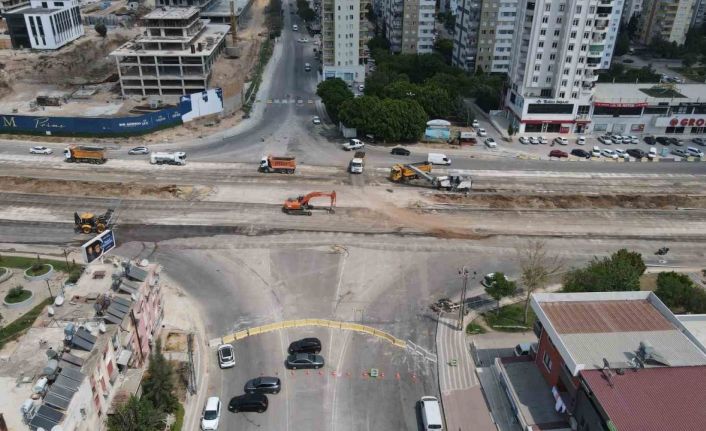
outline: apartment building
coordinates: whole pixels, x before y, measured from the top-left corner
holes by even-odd
[[[489,73],[509,73],[511,54],[513,48],[515,27],[517,15],[518,0],[489,0],[482,3],[478,45],[477,68]]]
[[[690,27],[694,10],[694,0],[644,0],[642,12],[640,18],[640,42],[644,44],[649,44],[653,39],[657,37],[669,42],[675,42],[681,46],[685,41],[686,34]]]
[[[3,15],[12,10],[29,5],[29,0],[0,0],[0,15]]]
[[[426,54],[432,52],[434,43],[433,36],[436,4],[435,0],[383,0],[381,9],[385,32],[385,36],[390,43],[392,52],[407,54]]]
[[[199,18],[199,9],[195,7],[179,8],[164,8],[154,10],[143,17],[142,24],[145,28],[144,34],[125,44],[110,54],[116,59],[122,95],[170,95],[179,96],[207,90],[213,65],[225,46],[225,37],[231,28],[227,25],[215,24]]]
[[[590,110],[590,103],[594,84],[598,77],[596,71],[609,68],[624,0],[577,0],[573,1],[549,0],[520,0],[517,4],[511,56],[509,68],[510,87],[506,94],[505,103],[506,111],[516,129],[521,133],[528,132],[580,133],[585,130]]]
[[[456,12],[456,20],[454,32],[452,59],[452,65],[459,67],[469,72],[476,71],[476,59],[478,47],[478,39],[480,22],[481,0],[460,0]]]
[[[623,11],[621,17],[621,21],[626,24],[627,24],[632,17],[636,15],[640,15],[642,12],[643,0],[626,0],[625,2]]]
[[[348,82],[363,82],[365,78],[365,61],[367,57],[368,23],[365,12],[370,1],[366,0],[324,0],[321,8],[322,20],[322,28],[321,32],[322,44],[322,66],[324,79],[340,78]]]
[[[80,14],[78,0],[49,1],[31,0],[29,6],[17,8],[3,14],[10,35],[12,47],[16,49],[30,48],[44,50],[54,50],[60,48],[84,35],[84,30]]]
[[[706,12],[706,0],[695,0],[694,3],[693,12],[691,22],[691,27],[701,28],[704,24]]]

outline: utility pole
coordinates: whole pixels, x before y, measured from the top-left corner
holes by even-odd
[[[459,308],[458,325],[458,329],[462,331],[463,329],[463,321],[465,309],[465,303],[466,299],[467,287],[468,280],[470,273],[469,269],[464,266],[459,272],[462,277],[463,281],[463,285],[460,305]],[[476,271],[473,271],[473,279],[475,279]]]
[[[230,17],[231,23],[232,43],[234,47],[236,45],[237,37],[237,21],[234,8],[234,0],[230,0],[229,5],[230,3]]]
[[[45,280],[50,297],[53,303],[54,300],[54,297],[50,287],[49,280]]]

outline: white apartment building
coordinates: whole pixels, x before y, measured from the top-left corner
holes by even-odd
[[[482,3],[479,32],[477,62],[476,68],[488,73],[509,73],[511,62],[514,41],[515,25],[517,18],[518,0],[487,0]]]
[[[622,12],[623,0],[519,0],[514,32],[513,49],[509,71],[510,87],[506,94],[505,108],[518,132],[556,132],[560,133],[583,132],[587,124],[594,84],[598,78],[596,70],[609,68],[617,30],[617,23],[611,25],[612,20],[619,21],[620,13],[614,13],[614,8]]]
[[[367,56],[367,48],[368,34],[366,12],[368,0],[324,0],[321,11],[322,15],[322,62],[324,79],[339,78],[349,82],[363,82],[365,78],[365,60]]]
[[[626,0],[625,3],[621,18],[622,21],[627,24],[631,18],[635,15],[640,15],[642,11],[643,0]]]
[[[46,50],[58,49],[84,35],[84,30],[81,20],[78,0],[49,1],[31,0],[29,6],[18,8],[4,14],[13,48],[17,49],[28,48]]]
[[[693,13],[691,21],[691,27],[700,27],[704,24],[706,12],[706,0],[695,0],[693,9]]]
[[[434,43],[433,36],[436,4],[435,0],[381,0],[381,16],[385,29],[385,36],[390,43],[390,48],[393,53],[416,54],[426,54],[432,52]]]
[[[452,65],[459,67],[469,72],[475,71],[476,67],[476,59],[478,47],[478,39],[480,22],[481,0],[460,0],[456,13],[456,19],[453,43],[452,60]]]
[[[685,41],[686,34],[691,25],[694,8],[694,0],[644,0],[642,13],[640,17],[640,42],[644,44],[648,44],[656,37],[661,37],[664,41],[675,42],[681,46]]]

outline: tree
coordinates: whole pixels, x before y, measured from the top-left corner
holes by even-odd
[[[369,40],[367,44],[370,51],[372,52],[377,49],[385,51],[388,51],[390,47],[389,41],[383,36],[375,36]]]
[[[563,260],[557,255],[549,252],[544,241],[536,240],[529,240],[524,247],[516,249],[521,272],[520,279],[526,290],[526,297],[524,315],[524,323],[527,323],[531,294],[537,289],[543,288],[547,284],[551,277],[557,274],[563,267]]]
[[[635,291],[640,289],[639,277],[644,273],[645,267],[641,254],[621,249],[608,258],[598,259],[596,258],[585,267],[569,271],[564,278],[564,292],[592,292],[615,291]]]
[[[175,374],[172,366],[166,359],[161,351],[161,342],[158,338],[154,351],[151,354],[147,374],[143,382],[143,393],[142,398],[150,402],[152,406],[159,411],[166,413],[172,413],[176,411],[178,404],[178,400],[175,394]]]
[[[446,63],[450,65],[451,64],[453,49],[453,41],[450,39],[440,39],[435,42],[434,47],[435,51],[442,55]]]
[[[510,136],[514,135],[515,131],[515,130],[512,124],[509,124],[508,126],[507,133],[508,131],[508,136]]]
[[[348,127],[356,128],[360,134],[372,134],[376,136],[384,137],[379,132],[378,122],[382,116],[382,101],[378,97],[372,96],[363,96],[361,97],[349,99],[342,103],[339,109],[339,119]]]
[[[626,27],[627,33],[630,39],[634,38],[639,28],[639,16],[637,15],[633,15],[630,19]]]
[[[624,55],[628,53],[630,48],[630,39],[628,34],[625,28],[621,26],[618,35],[615,46],[613,56],[620,56]]]
[[[688,53],[687,55],[686,53],[682,59],[682,65],[686,68],[688,68],[692,66],[698,61],[698,57],[694,54]]]
[[[657,288],[654,293],[672,310],[686,311],[689,307],[689,303],[694,291],[694,285],[692,281],[687,275],[674,272],[665,272],[659,274],[657,278]]]
[[[102,37],[105,38],[107,35],[107,28],[103,22],[98,22],[94,27],[95,31]]]
[[[446,118],[451,115],[453,104],[452,100],[448,93],[444,89],[432,84],[428,84],[418,88],[415,99],[424,110],[427,116],[428,117],[433,119],[440,118]]]
[[[113,415],[108,416],[107,426],[109,431],[146,431],[159,430],[164,428],[162,421],[163,414],[156,411],[149,401],[135,397],[133,394],[126,403],[118,407]]]
[[[317,88],[317,94],[322,100],[331,119],[336,123],[338,122],[338,111],[341,104],[345,101],[353,98],[353,93],[348,88],[346,83],[342,80],[338,78],[326,80],[320,83]]]
[[[499,315],[500,307],[500,302],[502,298],[510,296],[516,292],[517,288],[516,282],[507,279],[504,273],[500,272],[495,272],[493,275],[493,281],[486,286],[485,290],[487,294],[497,301],[498,305],[496,311]]]

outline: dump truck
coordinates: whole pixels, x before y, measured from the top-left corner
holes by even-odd
[[[349,169],[350,173],[358,173],[362,174],[364,169],[365,161],[365,152],[361,151],[356,151],[353,159],[349,163]]]
[[[110,228],[112,224],[114,211],[112,209],[108,209],[104,214],[100,215],[88,212],[82,213],[80,214],[76,212],[74,214],[75,227],[74,228],[76,232],[80,232],[85,234],[96,233],[101,233]]]
[[[426,172],[432,172],[432,166],[430,162],[425,161],[409,164],[396,164],[391,167],[390,176],[390,180],[394,182],[402,182],[418,178],[418,173],[414,170],[409,167],[412,166],[421,171]]]
[[[105,148],[96,146],[71,145],[64,150],[65,161],[73,163],[73,162],[82,163],[103,164],[107,161]]]
[[[271,172],[293,174],[296,168],[296,158],[292,156],[275,156],[269,155],[262,157],[259,167],[259,172]]]
[[[155,152],[150,155],[150,164],[161,164],[182,165],[186,164],[186,152]]]

